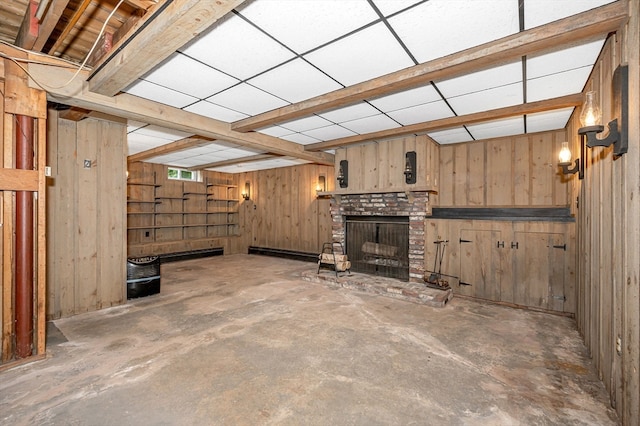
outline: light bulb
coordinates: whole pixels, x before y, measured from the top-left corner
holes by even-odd
[[[596,102],[596,91],[590,91],[585,94],[585,99],[580,116],[580,120],[584,128],[585,127],[594,126],[599,124],[601,117],[601,113],[599,108]]]
[[[564,163],[570,163],[571,159],[571,152],[568,146],[568,142],[562,142],[562,147],[559,153],[559,161],[561,164]]]

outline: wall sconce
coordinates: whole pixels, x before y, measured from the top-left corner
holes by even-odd
[[[250,182],[248,181],[245,182],[244,190],[241,194],[244,200],[249,200],[250,198]]]
[[[582,139],[585,139],[586,146],[590,148],[597,146],[607,147],[613,145],[613,152],[615,159],[628,151],[628,136],[627,132],[628,118],[628,66],[618,66],[614,73],[612,83],[613,95],[614,115],[618,117],[609,122],[607,126],[609,130],[608,135],[602,139],[598,139],[596,136],[604,130],[604,126],[600,124],[601,114],[595,98],[595,92],[591,91],[586,93],[585,101],[582,108],[580,119],[583,126],[577,131]]]
[[[408,184],[415,184],[417,180],[416,165],[416,151],[410,151],[405,154],[405,170],[404,168],[405,182]]]
[[[318,181],[316,187],[316,192],[325,192],[326,190],[326,177],[323,175],[319,175],[318,177]]]
[[[572,155],[567,142],[562,142],[562,148],[559,154],[559,164],[562,168],[563,174],[575,174],[577,171],[579,179],[584,179],[583,159],[585,158],[584,145],[584,141],[581,140],[581,151],[580,158],[577,158],[572,164],[571,159]],[[570,169],[571,164],[575,165]]]
[[[347,188],[348,186],[348,161],[346,160],[341,160],[339,164],[339,169],[338,174],[336,178],[339,184],[340,188]]]

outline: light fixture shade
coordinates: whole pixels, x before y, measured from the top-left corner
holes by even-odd
[[[568,146],[568,142],[562,142],[562,147],[559,153],[559,163],[561,164],[570,163],[572,154]]]
[[[580,116],[580,120],[583,127],[587,127],[599,125],[601,121],[601,113],[597,103],[595,91],[590,91],[585,94],[585,98]]]

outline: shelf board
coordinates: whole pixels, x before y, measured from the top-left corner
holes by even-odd
[[[128,198],[127,203],[132,203],[149,204],[158,204],[161,202],[155,201],[147,201],[141,200],[129,199]]]
[[[237,188],[237,185],[231,184],[212,183],[207,183],[206,187],[218,187],[233,188]]]
[[[165,199],[168,200],[188,200],[188,198],[182,197],[170,197],[158,196],[154,198],[157,200]]]
[[[221,223],[219,224],[187,224],[165,225],[160,225],[138,226],[128,227],[127,230],[135,230],[156,229],[182,228],[195,227],[203,227],[220,226],[239,225],[236,223]]]
[[[230,199],[212,198],[208,198],[207,201],[216,201],[223,202],[221,201],[234,202],[239,202],[239,200],[234,199]]]
[[[187,195],[211,195],[206,192],[185,192],[182,194]]]
[[[159,187],[162,185],[158,184],[151,183],[137,182],[127,182],[127,185],[138,186],[146,186]]]

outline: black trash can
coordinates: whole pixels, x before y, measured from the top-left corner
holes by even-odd
[[[138,258],[129,258],[127,261],[127,299],[143,297],[159,293],[161,280],[160,269],[160,259],[157,255]]]

